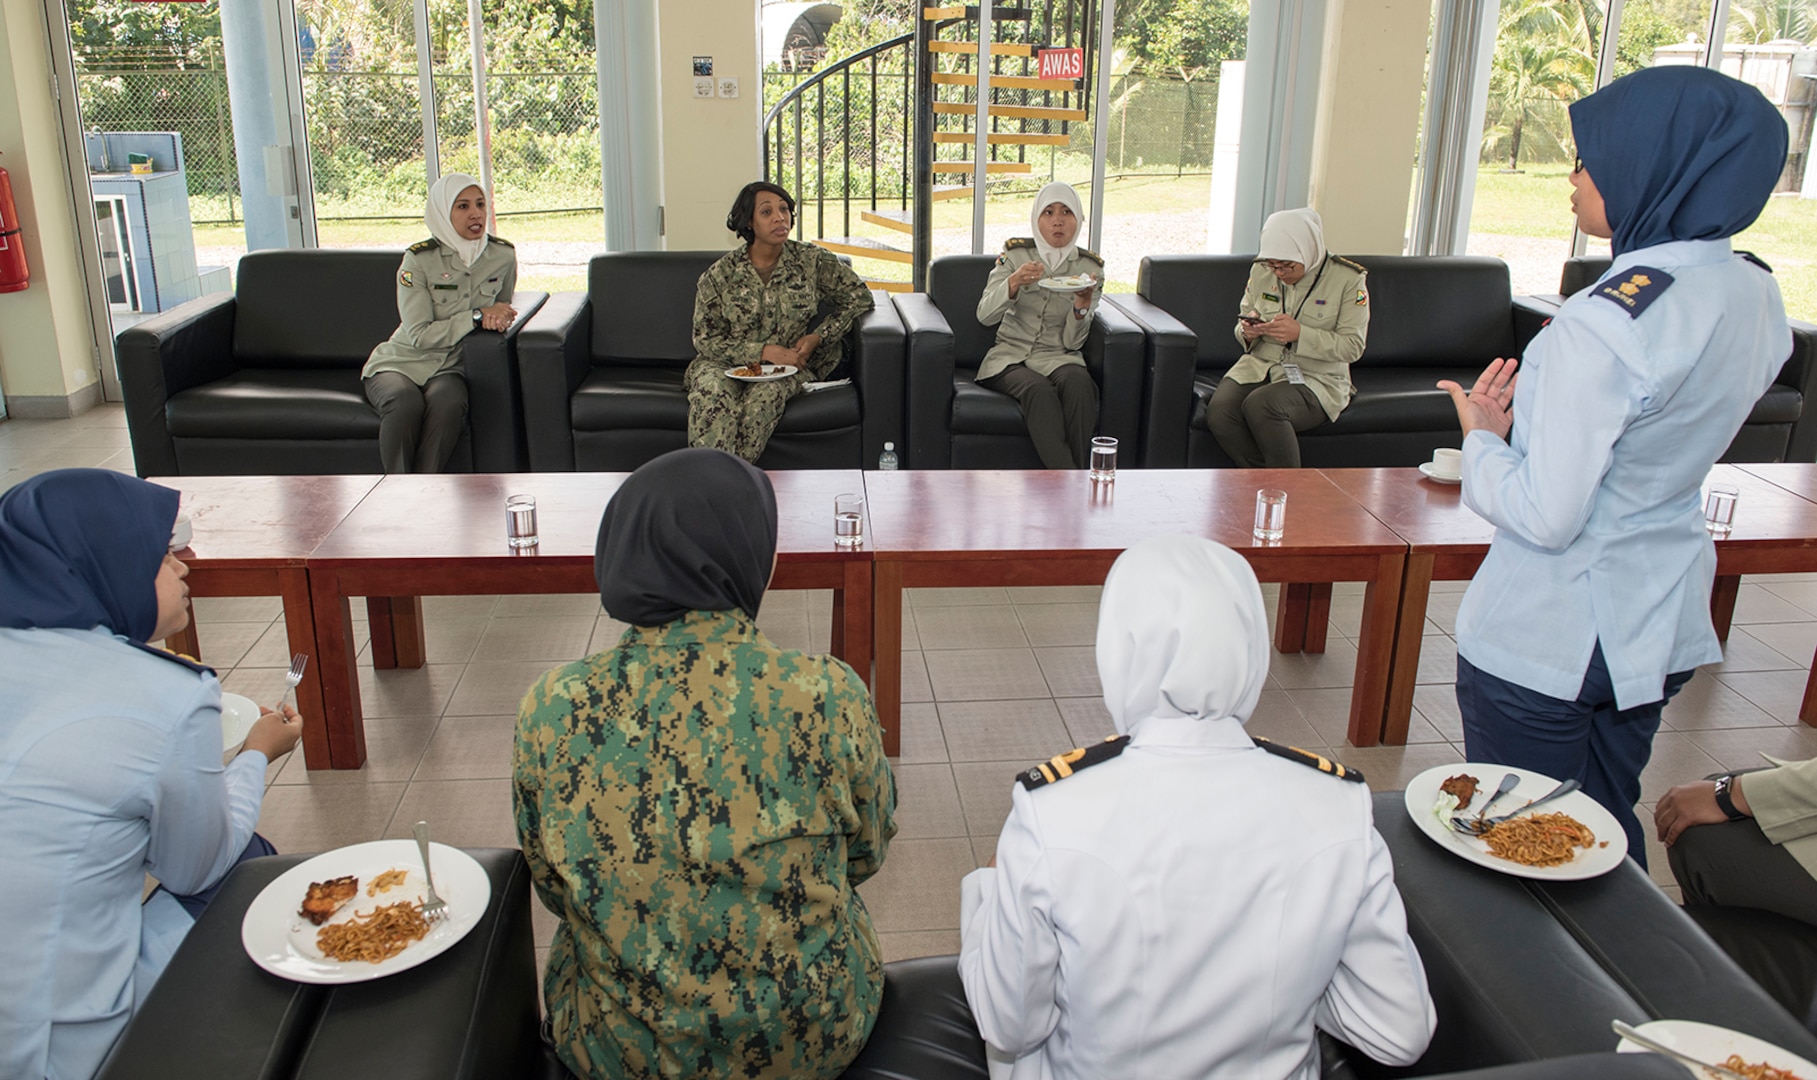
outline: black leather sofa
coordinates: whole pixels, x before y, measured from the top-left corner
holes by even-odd
[[[723,252],[630,252],[599,255],[590,262],[587,293],[556,293],[525,329],[519,344],[530,467],[537,471],[628,471],[665,452],[686,446],[688,404],[682,374],[695,355],[691,333],[698,278]],[[847,338],[847,359],[831,377],[850,377],[853,385],[798,395],[788,403],[778,428],[758,464],[770,469],[875,467],[887,440],[902,448],[902,331],[886,295],[878,292],[875,309],[859,320]]]
[[[1772,387],[1761,397],[1720,461],[1729,462],[1817,462],[1817,408],[1807,409],[1805,404],[1817,401],[1817,325],[1790,318],[1794,346]],[[1556,305],[1596,283],[1612,264],[1609,258],[1581,256],[1567,260],[1562,269],[1559,295],[1535,298]]]
[[[295,983],[270,974],[253,964],[242,945],[240,927],[246,909],[265,886],[307,856],[285,855],[247,861],[231,872],[212,904],[193,928],[98,1074],[99,1080],[187,1080],[218,1077],[239,1080],[491,1080],[532,1075],[542,1053],[538,1033],[538,982],[529,907],[532,902],[529,867],[517,849],[470,849],[490,880],[493,899],[481,920],[456,946],[421,966],[376,981],[332,986]]]
[[[979,386],[974,376],[986,352],[996,343],[996,328],[982,325],[975,316],[996,255],[961,255],[934,259],[928,270],[928,293],[898,294],[894,299],[907,335],[907,464],[914,468],[994,469],[1043,467],[1014,398]],[[1082,352],[1100,391],[1099,434],[1118,438],[1125,462],[1138,461],[1146,389],[1142,373],[1142,331],[1119,308],[1102,302]]]
[[[379,473],[378,416],[365,397],[358,373],[375,347],[399,326],[395,287],[401,251],[312,249],[251,252],[239,262],[236,292],[199,298],[120,333],[115,348],[138,475],[328,474]],[[544,301],[545,293],[519,290],[512,302],[521,314],[507,332],[474,331],[462,342],[469,393],[468,429],[450,460],[450,471],[517,471],[526,467],[514,352],[517,332]]]
[[[1303,464],[1313,467],[1411,466],[1430,459],[1433,448],[1459,445],[1462,436],[1451,401],[1433,385],[1444,377],[1470,384],[1495,357],[1517,355],[1553,312],[1550,307],[1512,296],[1506,264],[1497,259],[1473,257],[1357,256],[1368,270],[1371,316],[1366,352],[1351,368],[1356,395],[1338,419],[1300,434]],[[1150,467],[1226,467],[1233,464],[1216,443],[1206,422],[1206,407],[1224,372],[1243,355],[1232,330],[1253,260],[1245,256],[1149,256],[1142,259],[1136,294],[1109,297],[1147,333],[1146,372],[1149,402],[1143,463]]]

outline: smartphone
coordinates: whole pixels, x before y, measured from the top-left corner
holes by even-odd
[[[1269,321],[1258,315],[1243,314],[1238,317],[1241,322],[1252,325],[1258,324]]]

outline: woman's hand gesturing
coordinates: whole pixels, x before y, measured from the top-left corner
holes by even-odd
[[[1436,387],[1449,393],[1452,398],[1465,436],[1476,430],[1485,430],[1504,440],[1508,437],[1512,424],[1512,404],[1516,387],[1518,360],[1511,358],[1498,358],[1489,365],[1467,394],[1458,383],[1448,380],[1439,381]]]

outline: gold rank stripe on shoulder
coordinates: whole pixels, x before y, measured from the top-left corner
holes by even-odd
[[[1333,254],[1331,257],[1332,261],[1361,273],[1368,273],[1367,268],[1349,258]]]
[[[412,253],[421,253],[436,249],[440,246],[440,241],[434,238],[430,238],[412,245],[407,249]]]
[[[1360,771],[1315,753],[1286,745],[1278,744],[1260,736],[1250,736],[1257,747],[1275,756],[1307,766],[1345,780],[1362,784],[1366,780]]]
[[[1007,240],[1005,244],[1006,250],[1035,247],[1035,239],[1026,237],[1018,237]]]
[[[509,248],[515,248],[512,243],[496,235],[488,234],[489,243],[497,244]]]
[[[1104,266],[1104,259],[1098,254],[1088,249],[1081,247],[1077,247],[1077,253],[1095,262],[1100,266]]]
[[[1086,747],[1075,748],[1019,773],[1017,779],[1026,789],[1032,790],[1064,779],[1083,769],[1118,756],[1129,743],[1129,735],[1107,737],[1104,741]]]

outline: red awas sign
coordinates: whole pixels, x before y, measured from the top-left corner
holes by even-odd
[[[1083,48],[1060,48],[1058,49],[1042,49],[1038,51],[1039,79],[1079,79],[1083,77]]]

